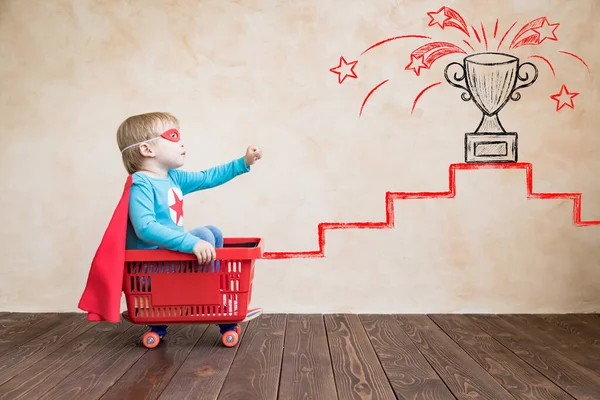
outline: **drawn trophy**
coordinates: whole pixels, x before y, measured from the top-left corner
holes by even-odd
[[[516,162],[518,157],[517,132],[506,132],[499,120],[498,113],[506,104],[509,100],[518,101],[521,97],[517,90],[533,85],[538,76],[538,71],[535,65],[529,62],[519,64],[518,58],[508,54],[500,53],[487,52],[470,55],[464,58],[464,64],[453,62],[448,65],[444,72],[446,79],[451,85],[467,91],[462,93],[461,97],[464,102],[472,100],[483,113],[483,117],[475,132],[465,133],[465,162],[470,163],[505,162]]]

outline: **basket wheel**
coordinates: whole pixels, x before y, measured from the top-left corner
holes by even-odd
[[[238,325],[236,325],[235,330],[238,335],[238,338],[241,333],[241,327]]]
[[[238,333],[235,331],[226,331],[222,336],[222,342],[224,346],[229,347],[233,347],[238,343],[239,339]]]
[[[145,347],[150,349],[154,348],[159,344],[160,340],[160,338],[158,334],[154,332],[147,332],[143,335],[142,339],[142,343]]]

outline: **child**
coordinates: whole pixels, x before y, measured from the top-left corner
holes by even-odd
[[[189,193],[222,185],[237,176],[249,171],[251,166],[262,157],[261,151],[251,146],[247,148],[245,155],[226,164],[197,172],[187,172],[177,169],[183,165],[186,153],[179,131],[179,121],[169,113],[149,113],[129,117],[118,127],[117,140],[125,167],[129,174],[122,194],[90,266],[87,282],[77,307],[88,313],[87,320],[96,322],[105,321],[116,323],[120,322],[120,304],[122,289],[123,267],[126,249],[148,249],[163,248],[181,252],[193,253],[202,265],[216,258],[215,248],[223,246],[222,232],[214,226],[208,225],[184,233],[183,226],[183,196]],[[259,314],[259,308],[248,312],[254,317]],[[224,304],[229,310],[238,308],[234,305]],[[232,326],[223,325],[221,334]]]
[[[222,165],[198,172],[188,172],[177,169],[183,166],[186,154],[185,147],[179,131],[179,122],[171,113],[157,113],[140,114],[128,118],[118,127],[117,140],[125,167],[132,178],[129,202],[129,217],[127,226],[126,249],[149,249],[162,248],[187,253],[193,253],[201,264],[208,263],[216,257],[215,248],[223,247],[223,235],[219,229],[211,225],[202,226],[184,233],[183,222],[183,196],[190,193],[219,186],[250,170],[250,166],[262,157],[261,151],[252,146],[248,147],[244,156]]]

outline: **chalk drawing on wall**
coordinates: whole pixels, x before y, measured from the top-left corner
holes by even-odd
[[[395,201],[419,199],[454,199],[457,193],[456,176],[456,170],[466,170],[470,171],[484,169],[525,170],[526,193],[527,199],[564,200],[569,200],[573,201],[572,222],[576,227],[596,226],[600,225],[600,220],[590,220],[586,221],[581,219],[581,213],[582,193],[545,193],[533,191],[533,167],[531,163],[519,162],[515,163],[456,163],[449,166],[448,190],[429,192],[385,192],[385,220],[378,222],[373,221],[359,222],[323,222],[318,224],[318,250],[291,252],[263,252],[264,259],[316,258],[325,258],[326,234],[327,230],[354,229],[394,229],[396,224],[394,217],[395,213],[394,208]]]
[[[518,162],[518,133],[513,131],[506,131],[499,118],[498,114],[509,101],[520,101],[521,95],[520,90],[529,87],[537,80],[539,73],[538,67],[532,62],[523,62],[508,51],[525,46],[537,46],[550,41],[559,41],[556,32],[560,24],[551,22],[544,16],[532,20],[522,26],[508,43],[507,39],[515,26],[516,21],[501,35],[499,31],[500,19],[496,19],[493,29],[488,33],[482,21],[479,32],[473,24],[469,26],[459,12],[449,7],[443,6],[436,11],[426,12],[429,18],[428,27],[443,29],[456,29],[467,37],[459,44],[443,41],[431,41],[419,46],[411,52],[404,70],[413,72],[416,77],[424,77],[424,71],[430,70],[437,60],[451,54],[464,54],[462,61],[448,63],[444,69],[444,76],[447,83],[462,90],[461,100],[472,101],[482,112],[482,117],[475,130],[464,135],[464,158],[466,163],[509,162]],[[555,104],[554,108],[557,112],[566,108],[575,109],[575,98],[580,93],[568,89],[566,83],[562,83],[557,92],[549,94],[549,99]],[[347,61],[341,56],[339,65],[329,70],[338,75],[338,84],[342,84],[347,77],[358,79],[355,68],[360,60]],[[422,39],[431,40],[431,36],[410,34],[388,38],[371,45],[361,53],[360,57],[380,46],[401,39]],[[386,79],[374,86],[363,99],[359,111],[359,119],[362,115],[368,101],[374,93],[390,80]],[[440,85],[441,81],[428,84],[414,98],[411,113],[426,92]],[[556,72],[547,56],[532,54],[527,59],[544,61],[555,78]],[[574,53],[558,50],[559,53],[576,59],[589,71],[587,63]],[[497,42],[494,50],[491,42]],[[501,51],[503,44],[507,51]]]
[[[465,54],[461,62],[448,62],[443,71],[446,82],[463,90],[461,100],[472,101],[482,112],[483,116],[475,130],[465,135],[465,163],[450,164],[448,190],[429,192],[385,192],[385,221],[345,222],[320,222],[317,229],[318,249],[306,251],[293,251],[263,252],[263,259],[325,258],[326,232],[330,230],[351,229],[391,229],[395,228],[394,209],[395,201],[417,199],[451,199],[456,197],[456,170],[499,169],[524,169],[526,174],[527,199],[567,199],[573,201],[572,223],[579,227],[600,225],[600,220],[581,220],[581,193],[537,193],[533,191],[532,163],[517,162],[517,136],[515,132],[506,132],[498,117],[498,112],[510,101],[519,101],[521,97],[520,90],[532,85],[540,73],[537,66],[531,62],[524,62],[508,52],[523,46],[538,46],[548,41],[559,41],[555,33],[560,23],[550,23],[546,16],[534,19],[523,26],[506,46],[506,50],[499,51],[517,22],[511,25],[503,35],[499,35],[499,19],[495,21],[493,32],[486,32],[484,25],[480,22],[480,32],[471,24],[471,30],[460,14],[449,7],[442,7],[436,11],[426,12],[430,19],[428,26],[433,27],[457,29],[466,36],[460,45],[448,42],[434,41],[418,46],[409,56],[404,70],[422,78],[437,60],[451,54]],[[575,109],[575,99],[579,94],[563,83],[549,97],[556,112],[568,108]],[[339,85],[352,80],[346,78],[359,79],[355,69],[359,64],[359,59],[348,61],[343,55],[336,66],[329,69],[337,78]],[[431,36],[411,34],[387,38],[370,46],[360,54],[360,58],[380,46],[399,40],[432,40]],[[391,80],[385,79],[374,86],[363,99],[359,111],[360,119],[370,98]],[[414,98],[411,113],[422,96],[444,82],[428,83]],[[555,78],[556,72],[547,56],[532,54],[527,58],[543,61]],[[576,54],[560,50],[560,54],[570,57],[583,65],[590,72],[587,63]],[[490,51],[492,40],[499,41],[494,51]]]
[[[517,90],[528,87],[534,83],[538,76],[538,71],[535,65],[529,62],[520,63],[518,58],[508,54],[500,53],[477,53],[464,58],[462,63],[453,62],[447,65],[444,72],[446,80],[453,86],[463,89],[461,97],[464,101],[473,101],[483,114],[481,121],[474,132],[465,133],[465,162],[517,162],[517,132],[507,132],[502,125],[498,116],[499,111],[506,105],[509,100],[518,101],[522,97]]]
[[[558,111],[565,106],[569,107],[574,109],[574,103],[573,98],[580,94],[576,92],[569,92],[568,88],[563,84],[559,92],[550,96],[550,98],[556,101],[556,111]]]
[[[348,63],[342,55],[339,61],[339,65],[330,69],[330,71],[338,75],[338,81],[341,85],[347,77],[356,79],[357,77],[356,72],[355,74],[354,69],[358,61],[356,60]]]

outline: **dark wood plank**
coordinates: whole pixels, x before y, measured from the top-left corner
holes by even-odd
[[[139,400],[143,399],[148,400],[157,398],[165,388],[185,360],[196,343],[207,329],[207,325],[188,324],[170,326],[166,335],[156,348],[149,350],[100,398],[104,400]]]
[[[485,370],[509,392],[517,399],[524,399],[533,400],[546,399],[563,400],[572,398],[535,369],[514,354],[478,327],[473,321],[462,315],[430,315],[431,319],[442,329]]]
[[[337,393],[335,385],[324,323],[322,315],[292,315],[288,316],[279,393],[279,399],[295,399],[330,400],[337,399]]]
[[[44,314],[36,313],[31,313],[14,312],[10,313],[6,313],[0,316],[0,337],[5,337],[7,334],[7,330],[21,323],[25,323],[27,322],[31,324],[33,320],[38,320]]]
[[[502,315],[503,319],[524,333],[529,337],[535,337],[538,343],[543,343],[564,355],[577,363],[595,373],[600,373],[600,349],[588,343],[579,337],[571,334],[553,325],[534,315]]]
[[[84,314],[74,314],[61,324],[32,340],[4,354],[0,359],[0,385],[27,369],[92,327],[92,324],[86,323]]]
[[[32,318],[25,318],[18,323],[4,330],[0,336],[0,355],[26,343],[32,339],[45,333],[49,330],[59,325],[75,314],[73,313],[46,313],[38,314]]]
[[[498,316],[494,315],[468,315],[481,328],[522,359],[527,362],[573,397],[580,399],[600,399],[600,378],[592,372],[576,363],[548,346],[538,342],[535,337],[529,337]]]
[[[585,317],[574,314],[543,314],[539,316],[549,322],[567,331],[572,334],[577,335],[591,344],[600,347],[600,324],[596,326],[585,321]]]
[[[392,388],[363,327],[357,315],[328,314],[324,316],[328,338],[338,397],[345,400],[354,399],[369,399],[373,400],[390,399],[396,399]]]
[[[600,325],[600,314],[598,313],[590,313],[586,314],[580,314],[580,316],[585,318],[591,320],[595,321],[595,324]]]
[[[570,332],[580,336],[585,340],[596,346],[600,346],[600,320],[596,319],[595,314],[570,314],[566,315],[542,315],[541,317],[550,322]]]
[[[459,399],[471,399],[478,396],[482,398],[499,400],[504,399],[515,399],[508,392],[479,365],[457,344],[448,336],[428,317],[424,315],[396,316],[404,330],[453,393]]]
[[[242,329],[240,341],[236,347],[228,348],[222,345],[219,327],[215,325],[211,325],[196,344],[185,361],[160,396],[158,400],[197,400],[201,394],[203,400],[213,400],[217,399],[235,356],[246,333],[247,323],[243,323],[239,325]]]
[[[398,320],[391,315],[361,315],[360,318],[365,329],[398,399],[430,400],[445,399],[455,399],[447,387],[403,330]]]
[[[38,399],[73,372],[85,364],[89,364],[100,357],[104,352],[109,350],[122,340],[119,336],[124,334],[132,327],[131,323],[125,321],[119,324],[101,323],[94,323],[92,327],[81,335],[41,360],[0,387],[0,399],[5,400],[28,399]]]
[[[250,322],[242,342],[238,344],[239,348],[229,373],[223,385],[222,390],[218,398],[228,400],[276,400],[277,396],[283,351],[285,328],[287,316],[283,314],[264,315],[263,314]]]
[[[121,377],[148,350],[140,344],[141,335],[149,329],[144,326],[134,326],[122,335],[109,346],[105,347],[101,352],[94,357],[93,361],[82,366],[71,374],[42,397],[45,399],[66,399],[70,400],[77,399],[97,399]]]

